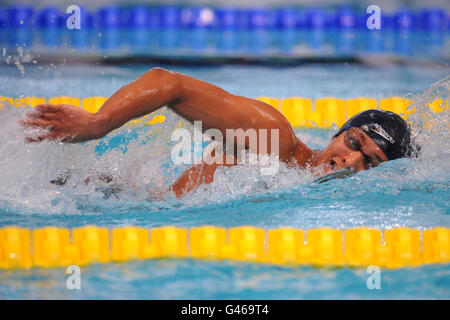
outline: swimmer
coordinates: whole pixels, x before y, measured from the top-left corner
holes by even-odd
[[[329,145],[322,150],[312,150],[297,137],[288,121],[278,110],[261,101],[231,94],[214,85],[185,75],[155,67],[133,82],[122,87],[106,101],[97,113],[90,113],[80,108],[70,105],[57,105],[45,104],[37,106],[21,123],[26,126],[50,129],[36,137],[27,137],[27,141],[32,142],[57,139],[69,143],[83,142],[101,138],[133,119],[144,116],[166,106],[188,121],[202,121],[202,131],[213,128],[220,130],[225,138],[227,129],[254,129],[279,130],[279,143],[278,158],[289,166],[298,166],[302,168],[314,168],[317,175],[327,175],[342,170],[350,170],[356,172],[378,166],[381,162],[412,156],[414,152],[410,129],[406,122],[399,116],[391,112],[376,110],[367,110],[349,119],[332,139]],[[237,159],[231,162],[227,159],[223,164],[196,164],[187,169],[170,188],[179,198],[202,184],[208,184],[213,181],[215,172],[218,167],[236,165]],[[272,146],[269,138],[268,145]]]

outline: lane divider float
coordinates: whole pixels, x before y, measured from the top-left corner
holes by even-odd
[[[438,227],[422,231],[408,228],[396,228],[383,231],[364,227],[344,230],[324,228],[306,230],[283,228],[267,230],[250,226],[243,226],[226,229],[221,227],[211,226],[194,227],[189,229],[172,226],[164,226],[151,229],[133,226],[112,228],[85,226],[72,229],[49,226],[32,230],[13,226],[0,228],[0,269],[28,269],[34,267],[50,268],[63,267],[74,264],[81,266],[97,263],[104,263],[161,258],[189,258],[215,260],[233,260],[246,262],[293,266],[302,265],[344,267],[362,267],[373,265],[385,268],[415,267],[427,264],[450,263],[450,228]]]
[[[414,112],[414,102],[408,99],[401,97],[390,97],[379,99],[364,97],[359,97],[345,100],[333,97],[326,97],[314,99],[299,97],[292,97],[280,99],[271,97],[258,97],[257,99],[266,103],[272,106],[281,112],[288,120],[294,128],[322,128],[327,129],[332,128],[335,124],[338,128],[347,120],[351,117],[365,110],[372,109],[378,109],[391,111],[398,114],[406,119],[408,115]],[[17,108],[28,107],[34,107],[37,105],[45,103],[56,104],[71,104],[92,113],[97,112],[108,98],[98,96],[81,98],[65,96],[51,97],[47,99],[43,97],[26,97],[18,98],[4,97],[0,96],[0,110],[3,106],[10,105]],[[130,121],[127,125],[131,126],[140,124],[153,125],[157,123],[161,123],[165,121],[165,116],[156,112],[141,118]],[[437,113],[448,109],[448,100],[436,99],[428,104],[432,112]]]

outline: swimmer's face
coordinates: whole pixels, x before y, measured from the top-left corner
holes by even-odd
[[[350,168],[356,172],[378,166],[382,162],[388,161],[387,156],[378,146],[365,132],[358,128],[353,127],[343,132],[338,136],[334,138],[326,148],[318,153],[314,163],[315,166],[319,166],[319,175],[329,174],[342,169]]]

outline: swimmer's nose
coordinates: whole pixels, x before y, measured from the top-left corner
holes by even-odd
[[[341,165],[342,165],[341,169],[348,168],[354,169],[358,171],[363,170],[363,163],[364,159],[360,151],[351,151],[343,157],[342,157],[341,161]]]

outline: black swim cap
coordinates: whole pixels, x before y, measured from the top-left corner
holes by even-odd
[[[418,148],[414,148],[413,142],[411,138],[411,131],[409,125],[398,115],[392,112],[373,109],[362,112],[352,117],[345,123],[334,137],[335,137],[352,127],[357,127],[364,131],[380,148],[386,155],[389,160],[393,160],[398,158],[415,156]]]

